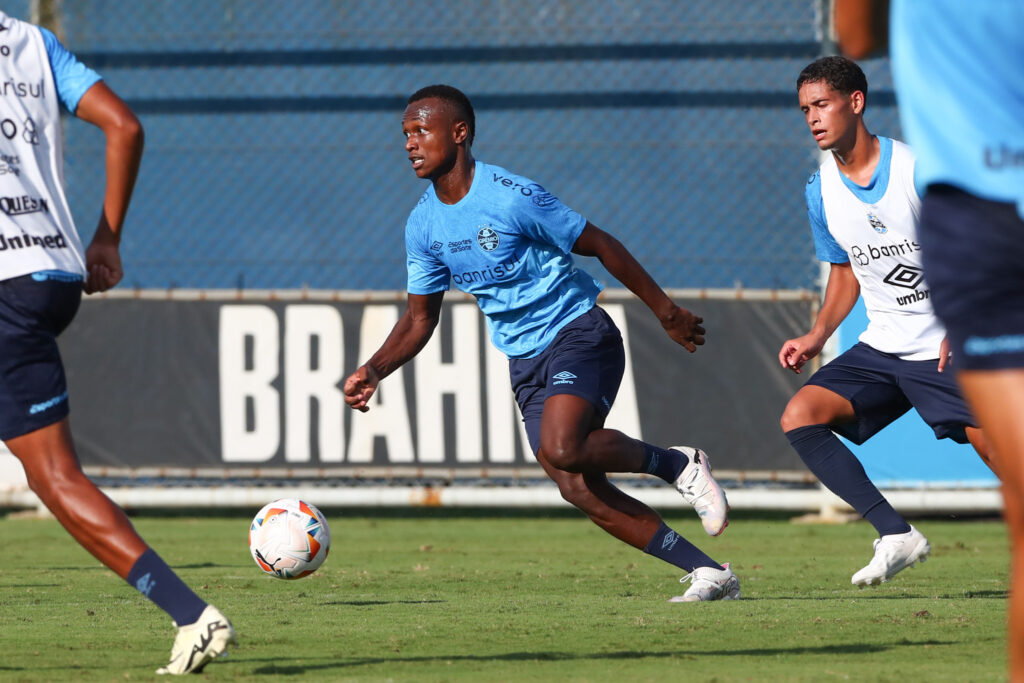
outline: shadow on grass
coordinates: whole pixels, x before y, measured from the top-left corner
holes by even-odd
[[[827,645],[808,647],[739,649],[727,650],[685,650],[652,652],[632,651],[580,654],[564,652],[517,652],[489,655],[469,655],[360,658],[344,661],[289,665],[280,663],[280,658],[274,659],[278,663],[254,668],[253,673],[261,675],[275,674],[294,675],[326,670],[399,663],[456,662],[529,661],[552,662],[592,660],[639,660],[653,658],[737,656],[771,657],[781,655],[815,655],[871,654],[909,646],[927,646],[958,645],[956,641],[926,641],[895,643],[891,645],[863,644]],[[226,663],[244,665],[267,660],[234,658]]]
[[[248,563],[225,563],[203,562],[205,563],[181,564],[176,564],[171,567],[175,570],[188,569],[221,568],[230,568],[249,567]],[[105,566],[96,562],[96,564],[69,566],[46,566],[45,571],[111,571]]]
[[[434,599],[436,600],[378,600],[356,601],[333,601],[320,603],[320,605],[325,606],[343,605],[348,606],[374,606],[399,604],[412,605],[438,603],[446,603],[446,600]]]
[[[976,599],[1008,599],[1009,593],[1005,590],[982,590],[978,591],[965,591],[957,593],[933,594],[921,594],[913,593],[895,594],[864,591],[840,595],[833,594],[823,595],[804,594],[798,595],[776,595],[764,596],[744,594],[742,601],[744,603],[759,601],[809,601],[884,600],[953,600]]]

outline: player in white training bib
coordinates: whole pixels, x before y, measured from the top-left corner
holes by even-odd
[[[128,518],[81,470],[70,432],[68,389],[56,338],[75,316],[83,292],[105,291],[122,279],[119,239],[143,151],[142,125],[124,102],[47,30],[0,14],[0,438],[23,465],[30,487],[68,532],[97,559],[167,612],[178,628],[170,662],[158,672],[177,674],[198,671],[235,640],[234,631],[222,614],[191,591],[134,529]],[[100,218],[88,249],[83,251],[64,192],[60,102],[71,114],[100,128],[105,137],[106,185]],[[93,388],[101,401],[106,387]]]
[[[816,372],[789,402],[781,419],[782,430],[810,470],[829,488],[872,524],[878,533],[873,560],[851,577],[854,585],[873,585],[887,581],[901,570],[927,558],[931,549],[926,538],[894,510],[867,477],[861,464],[836,433],[859,445],[914,407],[939,438],[951,438],[960,443],[970,442],[988,463],[985,441],[961,396],[951,372],[943,372],[949,360],[944,330],[932,311],[929,288],[923,276],[917,230],[921,202],[913,185],[914,159],[909,147],[895,140],[871,135],[864,122],[868,82],[856,63],[841,57],[824,57],[806,67],[797,80],[799,102],[809,128],[820,149],[831,152],[806,186],[807,205],[818,258],[831,266],[825,297],[812,329],[803,336],[785,341],[778,355],[781,366],[799,373],[805,363],[817,355],[862,294],[870,323],[858,343]]]

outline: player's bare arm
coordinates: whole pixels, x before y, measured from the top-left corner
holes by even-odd
[[[625,247],[616,238],[588,222],[574,245],[572,253],[598,258],[608,271],[647,305],[657,317],[670,337],[690,352],[695,352],[697,346],[704,344],[705,329],[701,325],[703,319],[676,305]]]
[[[827,341],[851,311],[856,302],[860,292],[860,286],[849,263],[841,264],[832,263],[825,297],[812,328],[808,333],[797,338],[788,340],[783,344],[779,354],[780,365],[799,374],[806,363],[818,355]]]
[[[123,276],[119,247],[121,231],[139,169],[144,145],[144,133],[140,122],[126,104],[100,80],[92,86],[82,97],[75,112],[76,116],[100,128],[106,137],[106,186],[101,214],[94,237],[86,251],[87,276],[83,286],[87,293],[107,290],[116,285]]]
[[[888,32],[889,4],[888,0],[835,0],[833,9],[835,29],[840,49],[845,56],[855,59],[877,56],[888,48]]]
[[[347,378],[343,387],[345,401],[351,408],[364,412],[369,410],[368,403],[380,381],[413,358],[428,342],[439,320],[444,291],[427,295],[409,294],[406,309],[379,350],[365,363]]]

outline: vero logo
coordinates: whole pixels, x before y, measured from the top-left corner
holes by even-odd
[[[577,379],[576,375],[568,371],[563,371],[554,375],[553,377],[556,381],[552,384],[573,384],[575,379]]]

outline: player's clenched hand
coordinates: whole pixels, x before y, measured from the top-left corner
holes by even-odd
[[[352,408],[364,412],[369,411],[368,402],[374,393],[380,381],[377,371],[369,365],[364,365],[359,368],[346,379],[343,389],[345,402]]]
[[[696,347],[705,343],[704,336],[707,330],[701,325],[703,319],[682,308],[676,306],[670,314],[661,319],[661,324],[671,338],[691,353],[696,352]]]
[[[117,244],[105,241],[94,239],[86,251],[86,278],[83,284],[84,291],[88,294],[105,291],[115,286],[123,277],[122,264]]]
[[[794,339],[788,340],[783,344],[778,357],[782,368],[790,369],[799,374],[804,364],[819,354],[824,344],[823,340],[819,339],[817,335],[809,334]]]

